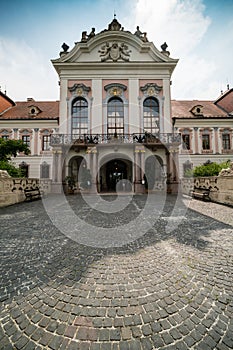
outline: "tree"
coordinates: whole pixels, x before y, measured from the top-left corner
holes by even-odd
[[[22,152],[26,155],[30,154],[30,150],[26,144],[21,140],[17,140],[9,139],[5,140],[1,138],[0,141],[0,160],[7,161],[9,161],[13,155],[15,158],[17,155],[17,153]]]
[[[17,153],[22,152],[26,155],[30,154],[30,150],[26,144],[21,140],[5,140],[1,138],[0,141],[0,169],[3,170],[7,170],[10,176],[15,177],[23,177],[24,175],[21,169],[14,166],[15,165],[10,162],[12,156],[15,157],[17,156]]]

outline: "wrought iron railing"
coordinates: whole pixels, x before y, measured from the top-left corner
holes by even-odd
[[[177,143],[178,145],[181,141],[181,137],[180,134],[168,133],[162,133],[154,134],[147,133],[143,134],[94,134],[96,135],[89,134],[85,134],[81,135],[77,134],[57,134],[51,135],[51,140],[50,142],[51,146],[62,145],[86,145],[91,144],[89,145],[100,144],[132,144],[136,143],[149,144],[165,144],[165,145]]]

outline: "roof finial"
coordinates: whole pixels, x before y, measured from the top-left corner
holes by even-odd
[[[116,12],[114,8],[114,19],[116,19]]]

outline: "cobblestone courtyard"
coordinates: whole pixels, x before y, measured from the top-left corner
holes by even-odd
[[[179,211],[173,211],[178,199],[172,196],[167,198],[165,205],[153,224],[143,236],[137,235],[138,226],[134,225],[135,219],[145,207],[146,196],[142,195],[133,197],[125,209],[115,213],[97,212],[86,203],[81,196],[69,196],[68,201],[74,214],[93,226],[92,232],[84,232],[82,237],[95,234],[95,227],[103,227],[110,229],[132,221],[133,233],[136,238],[122,245],[113,246],[124,237],[116,234],[112,237],[113,247],[96,247],[92,244],[85,245],[69,238],[53,225],[45,209],[42,201],[21,204],[1,209],[1,231],[0,300],[1,304],[0,331],[0,349],[64,349],[119,350],[156,349],[197,349],[204,350],[217,349],[225,350],[233,348],[233,209],[215,204],[179,199]],[[72,229],[72,221],[68,222],[65,208],[58,206],[56,197],[50,200],[60,217],[68,228]],[[110,207],[115,198],[107,195],[104,200]],[[160,198],[154,196],[154,207]]]

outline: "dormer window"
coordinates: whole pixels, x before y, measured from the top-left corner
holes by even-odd
[[[196,116],[203,116],[203,106],[201,105],[197,105],[193,107],[191,107],[193,108],[189,111]]]
[[[37,107],[32,105],[32,106],[27,107],[29,108],[28,114],[31,116],[36,116],[42,111]]]

